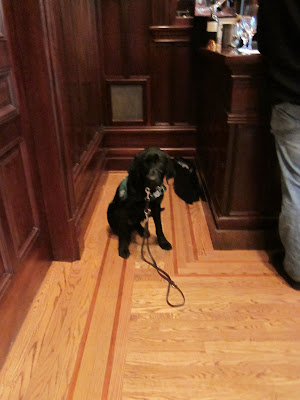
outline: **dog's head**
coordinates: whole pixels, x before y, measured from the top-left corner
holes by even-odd
[[[150,147],[137,154],[131,164],[129,170],[129,177],[134,181],[136,185],[143,185],[144,188],[149,187],[153,192],[157,186],[162,186],[164,178],[168,179],[174,176],[174,172],[173,163],[170,157],[163,151],[156,147]]]

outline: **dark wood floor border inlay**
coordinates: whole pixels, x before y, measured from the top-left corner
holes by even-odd
[[[190,208],[188,204],[186,204],[186,207],[188,219],[189,228],[191,237],[193,252],[194,258],[196,262],[198,259],[198,254],[196,240],[194,233],[192,221],[191,215]]]
[[[102,279],[103,271],[111,239],[111,236],[109,235],[107,240],[102,259],[97,278],[97,280],[93,294],[84,330],[81,341],[79,345],[77,356],[73,373],[69,386],[69,390],[67,395],[66,400],[72,400],[79,373],[80,367],[82,360],[90,327],[94,311],[99,288]]]
[[[119,326],[120,311],[122,302],[124,285],[125,281],[125,277],[127,261],[125,259],[123,262],[119,288],[115,314],[114,319],[112,332],[110,345],[105,374],[102,395],[101,399],[107,399],[109,390],[111,377],[112,373],[113,363],[115,352],[116,338]]]
[[[174,211],[173,203],[172,190],[169,191],[170,207],[171,222],[172,236],[172,241],[173,255],[174,271],[175,275],[178,275],[178,269],[177,256],[176,247],[177,249],[176,243],[175,230]]]

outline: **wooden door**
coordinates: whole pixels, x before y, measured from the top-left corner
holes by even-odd
[[[1,331],[0,350],[0,365],[24,317],[32,299],[50,263],[50,247],[48,238],[47,227],[44,217],[44,209],[35,157],[33,138],[30,129],[30,122],[27,117],[26,108],[26,101],[22,87],[22,73],[12,61],[10,42],[2,6],[2,0],[0,0],[0,327]]]

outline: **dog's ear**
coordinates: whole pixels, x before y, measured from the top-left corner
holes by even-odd
[[[174,177],[175,173],[174,162],[172,158],[168,156],[167,157],[167,163],[166,172],[166,176],[167,182],[170,178]]]
[[[128,171],[130,178],[135,185],[137,185],[141,178],[141,170],[140,166],[141,162],[141,158],[140,154],[137,154],[131,162],[129,167]]]

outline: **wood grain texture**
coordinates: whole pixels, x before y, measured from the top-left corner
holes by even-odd
[[[173,250],[168,252],[157,246],[153,221],[150,220],[150,249],[158,265],[169,272],[186,296],[186,306],[176,309],[170,308],[165,302],[166,284],[151,267],[140,259],[141,237],[134,237],[130,246],[131,256],[127,261],[117,257],[117,238],[109,232],[106,220],[106,210],[124,173],[111,172],[100,178],[102,187],[97,206],[87,232],[85,249],[82,260],[74,263],[53,263],[35,300],[19,335],[0,374],[0,398],[4,400],[83,400],[142,400],[225,400],[298,400],[300,388],[300,303],[298,293],[289,288],[275,272],[270,263],[268,254],[263,251],[228,251],[214,250],[211,244],[201,202],[188,206],[175,195],[171,181],[163,202],[162,221],[166,237],[172,242]],[[171,300],[176,300],[174,292]]]
[[[18,88],[21,114],[21,123],[30,130],[23,139],[29,150],[29,160],[34,158],[36,165],[31,169],[38,178],[33,180],[33,187],[37,189],[38,199],[45,209],[43,213],[48,226],[53,258],[61,260],[74,260],[78,255],[79,250],[75,239],[76,235],[75,228],[72,218],[71,205],[72,192],[71,188],[72,182],[66,170],[71,171],[66,167],[69,165],[68,146],[64,146],[67,137],[62,134],[58,116],[64,118],[64,113],[57,103],[57,98],[58,81],[53,82],[53,64],[56,58],[49,48],[50,43],[54,45],[54,40],[51,40],[49,27],[46,23],[45,8],[50,2],[38,3],[30,0],[21,2],[15,1],[2,1],[4,14],[8,23],[6,27],[11,48],[12,63],[15,68],[16,80]],[[51,6],[55,6],[58,2],[51,2]],[[17,132],[21,132],[17,125]]]
[[[0,5],[0,255],[0,313],[1,317],[0,362],[1,367],[28,311],[38,288],[47,272],[52,254],[45,205],[42,198],[42,182],[36,155],[36,145],[34,141],[33,122],[30,118],[28,111],[33,99],[25,94],[24,87],[25,72],[19,61],[21,50],[16,53],[16,26],[12,10],[14,1],[9,2],[1,0]],[[28,21],[25,14],[22,26],[25,30]],[[47,126],[41,133],[47,135]],[[26,38],[25,43],[29,35],[26,30]],[[43,103],[40,96],[39,102]]]
[[[94,294],[104,267],[102,261],[108,241],[106,214],[100,206],[101,200],[105,202],[106,191],[104,189],[99,197],[100,202],[95,215],[95,227],[89,231],[86,248],[81,261],[70,263],[53,263],[49,271],[49,288],[43,284],[14,345],[14,351],[8,356],[7,361],[1,372],[0,397],[10,399],[22,398],[27,399],[65,398],[73,375],[77,357],[83,345],[85,327],[89,321],[88,317],[93,303]],[[107,197],[111,198],[112,192]],[[10,381],[11,385],[6,384]]]
[[[171,148],[184,154],[183,148],[189,148],[195,150],[197,138],[195,126],[195,103],[193,90],[194,82],[192,75],[192,27],[190,23],[177,25],[176,20],[176,0],[151,0],[142,2],[138,0],[126,0],[116,1],[104,0],[97,2],[99,54],[101,86],[105,87],[111,81],[127,80],[129,83],[147,76],[147,87],[143,94],[143,105],[137,100],[141,97],[132,93],[132,101],[136,101],[143,109],[143,117],[121,116],[117,119],[113,115],[114,107],[122,96],[115,94],[111,102],[111,90],[102,91],[102,98],[104,111],[102,121],[105,127],[105,136],[103,146],[115,152],[114,157],[108,157],[108,169],[126,169],[125,163],[118,149],[134,149],[135,153],[140,148],[153,145],[165,148]],[[118,130],[111,128],[118,125]],[[128,113],[128,108],[124,107]]]
[[[229,52],[216,53],[210,52],[205,49],[199,49],[198,56],[195,60],[197,73],[195,81],[199,139],[197,150],[202,178],[213,217],[215,228],[221,231],[248,231],[249,237],[257,235],[259,231],[265,232],[265,237],[269,237],[269,248],[274,250],[276,243],[271,243],[271,232],[276,231],[278,215],[280,208],[280,177],[274,144],[274,139],[270,133],[269,91],[266,87],[266,71],[260,55],[250,58],[239,56]],[[239,238],[239,232],[236,241],[231,242],[231,248],[242,248],[242,242]],[[267,248],[265,243],[261,237],[261,248]],[[244,244],[244,248],[255,249],[249,244]]]
[[[260,273],[253,277],[246,274],[248,264],[244,263],[244,271],[237,277],[232,274],[223,276],[221,271],[215,271],[215,276],[191,277],[177,277],[176,281],[186,294],[187,304],[183,309],[173,310],[164,305],[165,286],[154,281],[136,280],[134,285],[132,309],[122,399],[258,399],[297,399],[300,386],[300,376],[297,355],[299,351],[299,333],[297,327],[299,316],[299,302],[294,292],[281,283],[274,273],[270,276],[263,276],[263,265]]]

